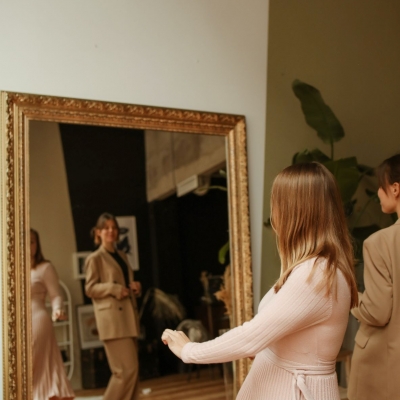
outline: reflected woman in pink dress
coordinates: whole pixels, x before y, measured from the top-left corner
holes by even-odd
[[[48,295],[50,299],[52,310],[52,317],[53,321],[59,321],[67,319],[63,306],[63,299],[61,295],[58,278],[56,271],[52,264],[44,258],[42,253],[38,233],[31,228],[30,235],[31,261],[31,294],[32,316],[32,323],[33,387],[33,400],[70,400],[76,398],[65,372],[61,355],[56,339],[51,320],[45,305],[46,296]]]

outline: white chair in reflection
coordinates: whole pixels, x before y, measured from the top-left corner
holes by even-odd
[[[55,330],[56,339],[62,355],[63,362],[66,372],[68,378],[70,381],[74,370],[73,331],[72,323],[71,300],[71,295],[69,290],[67,286],[59,279],[59,282],[62,293],[64,304],[65,311],[68,318],[66,321],[53,322],[54,332]],[[49,310],[50,315],[51,313],[51,305],[48,301],[46,305]]]

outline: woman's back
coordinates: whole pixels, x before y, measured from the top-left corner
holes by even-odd
[[[337,269],[337,293],[330,293],[328,303],[325,296],[325,287],[320,293],[310,294],[314,299],[314,304],[315,308],[321,305],[320,316],[320,321],[288,335],[271,345],[270,348],[277,356],[303,364],[312,365],[318,365],[322,362],[335,362],[338,353],[341,347],[348,320],[350,307],[350,289],[341,271]],[[293,278],[297,279],[300,274],[305,278],[311,272],[315,258],[313,258],[298,266],[293,272]],[[293,308],[292,312],[305,314],[311,311],[308,307],[304,307],[305,304],[294,301],[292,305],[286,305]],[[321,262],[315,273],[314,279],[322,279],[323,269],[326,268],[326,262]],[[276,295],[272,289],[263,300],[260,304],[259,309],[261,311],[265,302],[273,299]],[[280,309],[285,307],[284,305],[277,305],[277,313]]]
[[[314,399],[334,400],[338,398],[338,388],[335,370],[336,357],[340,349],[346,328],[350,309],[350,289],[342,273],[337,269],[336,278],[337,297],[335,293],[326,294],[326,288],[318,289],[318,285],[324,277],[325,261],[319,262],[310,281],[309,279],[315,260],[315,257],[302,263],[296,267],[277,294],[272,288],[261,301],[258,314],[250,321],[214,340],[204,343],[187,343],[182,352],[182,361],[196,363],[221,362],[256,355],[253,365],[241,389],[238,400],[288,399],[299,387],[293,388],[293,378],[304,380],[305,388],[301,391],[309,390]]]

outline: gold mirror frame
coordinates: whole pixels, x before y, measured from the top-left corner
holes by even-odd
[[[1,259],[2,263],[2,310],[3,398],[11,400],[31,400],[32,360],[29,344],[31,340],[30,300],[30,275],[27,268],[29,221],[29,122],[33,120],[139,129],[146,129],[225,136],[227,145],[227,158],[232,280],[234,305],[231,325],[237,326],[252,318],[253,312],[252,279],[250,245],[248,187],[245,118],[242,116],[95,101],[5,92],[0,92],[0,133],[1,137],[0,160]],[[235,392],[239,389],[250,367],[250,360],[245,359],[235,361],[234,374]]]

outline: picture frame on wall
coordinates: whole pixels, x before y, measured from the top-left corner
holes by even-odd
[[[72,255],[72,259],[73,275],[74,279],[85,279],[85,274],[84,267],[86,258],[92,253],[90,251],[86,251],[84,252],[74,252]]]
[[[103,347],[103,342],[99,338],[99,334],[97,328],[93,305],[91,304],[87,304],[83,305],[77,305],[77,320],[79,336],[81,349],[87,349],[98,348]]]
[[[137,239],[136,216],[117,216],[116,219],[118,223],[120,231],[119,234],[119,241],[117,245],[117,248],[122,251],[126,254],[130,265],[133,271],[138,271],[139,269],[138,243]]]

